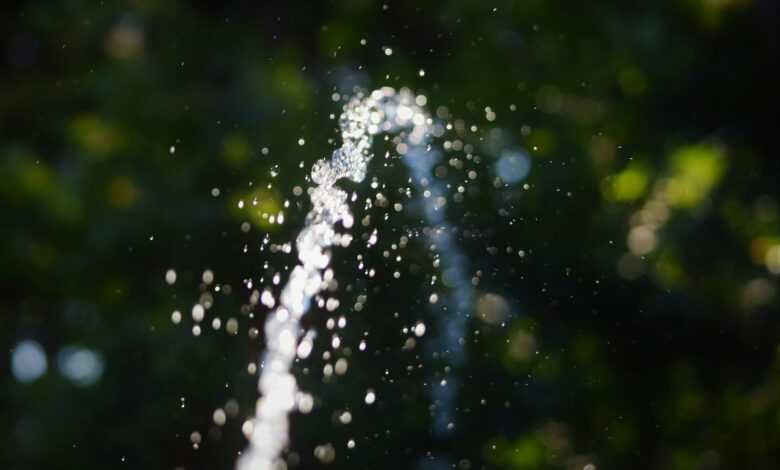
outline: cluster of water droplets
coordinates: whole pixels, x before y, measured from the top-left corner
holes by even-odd
[[[501,130],[454,118],[446,106],[438,106],[434,118],[426,112],[427,97],[386,87],[367,94],[359,92],[349,100],[334,92],[332,101],[344,103],[339,122],[341,137],[330,158],[317,161],[312,167],[307,190],[298,185],[291,189],[295,198],[308,193],[312,206],[294,243],[273,244],[269,234],[264,235],[258,251],[298,253],[285,285],[281,271],[274,271],[266,260],[262,267],[268,272],[258,279],[246,278],[241,281],[251,295],[239,311],[251,320],[256,319],[254,309],[260,305],[268,309],[263,331],[252,325],[246,330],[250,341],[265,336],[267,349],[260,361],[247,364],[249,375],[260,374],[258,384],[260,396],[253,415],[243,422],[242,431],[251,443],[239,458],[238,469],[281,469],[300,460],[296,451],[282,458],[289,439],[289,414],[295,410],[305,414],[315,409],[315,397],[299,389],[291,368],[314,351],[315,330],[304,331],[300,321],[311,306],[332,313],[325,325],[332,332],[322,372],[324,382],[346,374],[351,350],[340,331],[348,322],[343,310],[363,311],[367,303],[367,292],[348,283],[345,290],[356,298],[353,307],[333,295],[340,287],[331,265],[331,247],[349,247],[354,239],[364,241],[366,251],[356,255],[358,273],[373,279],[378,270],[371,252],[384,249],[380,254],[396,281],[406,269],[412,277],[420,274],[419,260],[428,258],[436,272],[425,276],[426,297],[435,323],[431,330],[420,318],[400,329],[405,338],[401,351],[412,351],[426,331],[433,333],[424,343],[429,379],[423,385],[429,396],[433,436],[449,440],[457,429],[458,397],[468,342],[466,328],[473,311],[486,324],[503,326],[509,307],[485,300],[488,295],[476,295],[474,289],[487,274],[474,266],[482,263],[466,257],[459,244],[482,239],[482,234],[464,223],[470,211],[461,205],[469,197],[480,194],[487,174],[479,148],[501,155],[494,165],[491,189],[498,190],[503,201],[515,201],[517,189],[510,186],[525,178],[531,165],[523,151],[507,151]],[[377,193],[360,204],[357,191],[349,194],[336,185],[341,180],[363,181],[372,157],[372,142],[379,133],[391,148],[384,156],[384,168],[395,168],[394,159],[408,168],[407,181],[396,188],[376,174],[369,187]],[[192,334],[199,337],[204,331],[202,324],[218,293],[231,295],[231,285],[216,283],[212,270],[203,271],[200,299],[192,308]],[[284,200],[284,209],[264,201],[260,190],[238,201],[238,209],[247,209],[269,224],[284,223],[286,210],[305,205]],[[397,239],[384,237],[382,222],[401,212],[405,213],[402,233]],[[218,427],[239,414],[237,401],[232,399],[214,412],[213,422]],[[415,238],[423,243],[426,254],[403,267],[403,252]],[[239,334],[239,319],[214,317],[211,326],[232,336]],[[316,447],[313,454],[322,462],[333,462],[336,450],[331,442]],[[448,454],[429,456],[420,468],[434,468],[452,463]],[[380,398],[375,388],[367,388],[364,400],[369,407]],[[498,216],[511,226],[516,220],[505,207],[499,207]],[[338,423],[347,424],[353,420],[349,410],[338,410]],[[197,430],[189,436],[194,448],[199,449],[203,435]],[[364,330],[357,349],[366,352],[369,332]],[[422,368],[423,355],[414,354],[415,367],[407,366],[406,371]],[[169,285],[176,283],[176,270],[170,269],[164,276]],[[175,310],[170,318],[175,325],[185,320],[181,311]],[[485,107],[485,119],[491,123],[497,117],[491,107]],[[506,253],[525,257],[525,251],[506,246]],[[488,244],[485,248],[489,256],[496,256],[500,249]],[[353,450],[358,442],[351,435],[345,446]],[[271,166],[271,178],[279,175],[279,165]],[[240,225],[244,234],[251,229],[248,220]],[[448,213],[462,222],[452,224]],[[219,197],[219,189],[213,188],[212,197]],[[260,153],[267,155],[270,150],[264,146]],[[309,375],[309,367],[303,367],[302,374]],[[301,137],[297,145],[306,145]]]
[[[311,177],[314,184],[308,191],[313,206],[295,243],[299,263],[293,270],[281,293],[278,306],[268,316],[265,323],[266,348],[258,383],[260,395],[251,427],[249,446],[239,459],[237,470],[263,470],[275,468],[288,441],[289,413],[308,396],[299,391],[291,367],[296,357],[305,357],[311,352],[313,335],[302,336],[301,319],[308,309],[313,297],[326,288],[333,274],[328,268],[331,256],[329,249],[335,245],[348,245],[351,237],[338,231],[337,225],[349,230],[354,221],[350,210],[347,193],[335,185],[343,177],[359,183],[365,178],[367,167],[372,157],[371,148],[375,134],[401,132],[403,141],[396,147],[400,154],[411,153],[424,160],[433,119],[422,109],[425,101],[408,90],[384,87],[365,95],[360,92],[345,105],[339,121],[342,143],[333,153],[331,158],[317,161],[312,168]]]

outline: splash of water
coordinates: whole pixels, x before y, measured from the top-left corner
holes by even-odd
[[[439,208],[436,201],[447,192],[446,184],[436,181],[432,176],[430,159],[421,158],[423,155],[412,155],[404,160],[418,186],[424,186],[431,196],[425,200],[424,212],[428,228],[426,237],[440,255],[440,266],[444,283],[451,289],[442,303],[447,306],[447,314],[437,314],[438,334],[431,343],[431,347],[446,363],[447,376],[438,383],[433,382],[430,394],[433,402],[433,432],[439,436],[444,436],[452,432],[455,420],[455,401],[459,385],[458,372],[465,362],[464,338],[469,309],[473,302],[473,288],[466,270],[467,262],[453,238],[454,229],[447,221],[443,209]]]
[[[345,105],[339,121],[343,144],[333,152],[330,160],[322,159],[314,164],[310,175],[315,186],[309,189],[312,207],[296,240],[299,263],[293,270],[281,294],[279,305],[267,318],[265,324],[266,349],[258,386],[260,393],[248,447],[238,461],[237,470],[269,470],[275,467],[288,441],[289,415],[302,395],[299,391],[291,367],[296,355],[311,350],[312,337],[306,336],[301,340],[300,320],[308,309],[312,298],[326,286],[330,257],[329,247],[348,243],[349,238],[337,232],[337,223],[349,230],[354,221],[347,200],[347,193],[334,184],[343,177],[359,183],[365,178],[367,166],[372,157],[371,148],[374,136],[379,133],[399,133],[403,140],[397,147],[399,154],[413,152],[417,159],[424,160],[431,127],[434,122],[421,105],[425,103],[407,89],[395,90],[387,86],[365,95],[359,93]]]
[[[423,200],[423,211],[427,225],[426,238],[440,255],[440,266],[444,283],[450,290],[443,303],[449,311],[447,315],[436,315],[438,334],[430,344],[447,365],[446,370],[450,372],[441,382],[433,381],[430,393],[433,403],[433,430],[436,435],[444,436],[452,432],[454,424],[454,412],[459,382],[457,372],[465,362],[464,340],[468,311],[473,301],[473,288],[467,272],[467,261],[453,238],[454,229],[447,221],[444,210],[437,201],[442,201],[447,191],[446,185],[434,178],[433,169],[441,156],[438,151],[430,150],[426,152],[420,147],[415,147],[403,160],[409,169],[413,180],[421,191],[426,191],[431,195]]]

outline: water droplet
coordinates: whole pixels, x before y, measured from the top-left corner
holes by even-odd
[[[205,311],[203,305],[199,304],[195,304],[192,309],[192,317],[195,322],[201,322],[203,319],[205,315]]]
[[[225,411],[221,408],[219,408],[214,411],[213,415],[213,419],[214,423],[218,426],[222,426],[225,424],[226,420],[226,415]]]
[[[40,344],[33,340],[23,340],[16,345],[11,355],[11,367],[13,375],[20,382],[27,383],[33,382],[46,373],[48,365],[45,352]]]

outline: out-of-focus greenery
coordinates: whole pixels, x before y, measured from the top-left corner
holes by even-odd
[[[618,469],[775,469],[780,461],[780,215],[778,207],[777,106],[778,6],[773,0],[589,1],[401,2],[338,1],[293,3],[63,0],[2,3],[0,7],[0,279],[0,341],[3,345],[0,427],[0,465],[7,469],[228,469],[245,443],[239,427],[253,411],[256,379],[245,370],[262,349],[262,337],[249,339],[248,330],[260,326],[266,310],[240,311],[248,296],[244,279],[264,286],[277,270],[284,278],[294,258],[262,244],[292,241],[309,201],[294,194],[314,160],[328,155],[336,140],[333,93],[347,96],[355,87],[407,86],[426,94],[431,110],[446,106],[451,117],[479,127],[470,140],[480,161],[466,160],[476,174],[461,203],[449,204],[448,214],[477,285],[465,345],[469,357],[459,376],[456,428],[445,438],[432,433],[429,390],[444,376],[425,341],[439,333],[428,300],[433,266],[423,239],[413,239],[399,264],[381,254],[404,234],[422,228],[419,218],[405,211],[354,229],[357,240],[377,227],[380,243],[372,252],[361,242],[333,254],[341,308],[348,321],[342,340],[352,349],[347,376],[323,382],[327,311],[315,308],[306,321],[321,330],[313,358],[296,366],[301,385],[318,398],[314,413],[294,416],[289,468]],[[237,337],[210,328],[193,338],[188,310],[209,288],[217,300],[208,315],[240,319]],[[96,352],[105,367],[94,384],[69,380],[58,363],[69,346]],[[29,383],[16,380],[10,358],[25,339],[41,343],[48,359],[47,373]],[[522,148],[532,162],[528,178],[514,185],[495,180],[492,168],[504,148]],[[371,170],[393,202],[408,177],[404,166],[377,158]],[[404,328],[424,319],[429,330],[413,350],[404,349]],[[359,202],[376,195],[369,181],[357,186],[356,221],[374,213]],[[212,411],[229,403],[239,411],[222,428],[213,424]],[[328,443],[336,449],[336,462],[326,465],[314,458],[313,447]],[[445,165],[439,175],[456,187],[468,179]],[[200,281],[204,269],[213,269],[220,293]],[[377,274],[371,278],[356,266],[358,253]],[[367,407],[362,399],[368,387],[377,390],[377,403]],[[339,423],[337,409],[352,411],[352,423]],[[285,224],[270,224],[269,216],[285,210]],[[199,450],[192,450],[191,432],[204,435]],[[181,326],[170,321],[174,308],[184,312]],[[164,282],[167,269],[177,270],[175,285]],[[366,295],[365,309],[353,309],[357,295]],[[369,348],[359,355],[356,344],[365,337]],[[486,121],[486,106],[497,116]]]

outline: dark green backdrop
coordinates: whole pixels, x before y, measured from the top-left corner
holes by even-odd
[[[422,468],[573,469],[775,469],[780,458],[780,370],[778,161],[776,154],[778,7],[773,0],[712,0],[554,2],[535,0],[465,2],[221,2],[64,0],[5,2],[0,7],[0,340],[0,466],[7,469],[229,469],[245,443],[240,428],[255,399],[254,378],[245,370],[262,349],[262,338],[248,337],[268,310],[240,311],[249,294],[242,282],[286,273],[294,257],[261,249],[266,234],[273,244],[291,241],[309,205],[294,193],[314,160],[328,155],[337,141],[333,93],[349,94],[354,87],[407,86],[426,95],[432,111],[440,107],[479,131],[466,133],[474,154],[448,153],[436,178],[467,187],[462,202],[449,201],[447,213],[477,286],[465,341],[467,364],[450,374],[460,377],[455,430],[444,439],[432,432],[429,391],[443,377],[429,345],[440,333],[428,296],[449,292],[428,286],[435,270],[424,238],[412,237],[399,262],[382,254],[403,236],[425,228],[413,211],[363,207],[379,190],[394,203],[409,174],[396,157],[377,158],[364,185],[344,184],[358,193],[357,220],[373,215],[370,224],[352,229],[359,242],[333,253],[345,346],[352,348],[347,375],[322,382],[323,354],[330,340],[324,309],[313,309],[306,322],[322,331],[312,358],[296,366],[302,386],[318,398],[312,414],[294,417],[289,468],[390,469]],[[494,165],[506,149],[524,149],[531,165],[527,179],[510,184],[495,180]],[[189,310],[207,288],[217,298],[207,317],[220,316],[224,327],[192,337]],[[12,366],[22,346],[39,345],[48,361],[46,371],[24,380]],[[93,374],[74,378],[67,367],[76,350],[97,361]],[[414,349],[403,349],[407,328],[420,319],[429,327]],[[314,456],[314,447],[330,443],[337,453],[335,462],[325,465]],[[284,225],[270,225],[260,214],[278,212],[289,199]],[[212,411],[239,407],[222,428],[213,424]],[[369,251],[359,237],[377,228],[379,244]],[[220,293],[200,283],[205,269],[213,270]],[[226,335],[224,323],[230,317],[240,320],[237,336]],[[372,279],[358,268],[358,253],[377,273]],[[259,206],[239,210],[236,202],[258,196]],[[377,391],[376,404],[362,402],[368,387]],[[189,442],[195,430],[204,436],[198,451]],[[336,419],[345,408],[353,414],[349,425]],[[183,310],[182,325],[169,320],[174,309]],[[165,283],[166,270],[176,269],[176,284]],[[450,157],[466,162],[462,171],[446,163]],[[365,337],[369,347],[360,354],[356,345]],[[373,176],[386,187],[370,188]]]

